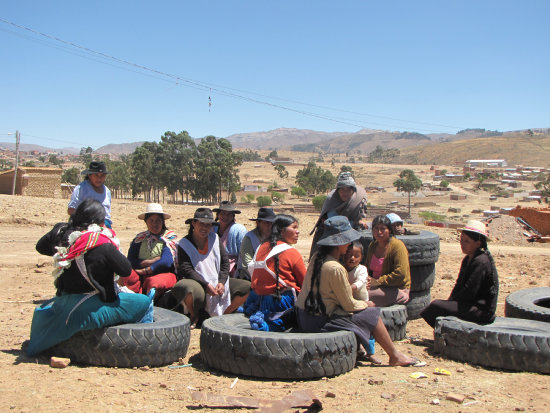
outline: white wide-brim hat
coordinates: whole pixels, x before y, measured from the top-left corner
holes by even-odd
[[[143,220],[147,214],[158,214],[163,215],[163,216],[165,220],[171,218],[170,214],[164,212],[162,207],[160,204],[156,203],[148,203],[147,207],[145,212],[138,215],[138,219],[139,219]]]
[[[467,222],[467,224],[462,228],[457,229],[461,232],[464,231],[477,233],[484,236],[487,240],[488,241],[490,241],[486,225],[480,221],[476,220],[471,220]]]

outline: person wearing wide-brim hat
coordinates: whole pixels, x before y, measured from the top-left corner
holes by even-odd
[[[435,327],[437,316],[454,316],[463,320],[483,324],[494,322],[497,304],[499,284],[497,270],[492,256],[487,247],[489,236],[485,223],[475,220],[470,220],[464,227],[459,229],[460,235],[460,246],[465,256],[460,267],[459,274],[452,292],[447,300],[434,300],[423,311],[421,315],[430,326]]]
[[[213,227],[216,223],[212,212],[209,208],[201,207],[196,209],[193,217],[184,222],[189,225],[189,233],[177,243],[177,271],[178,280],[172,289],[171,294],[177,302],[183,305],[185,313],[190,315],[192,329],[199,322],[201,315],[208,316],[216,316],[233,312],[244,303],[250,289],[250,283],[244,280],[230,279],[229,274],[229,261],[225,249]]]
[[[310,235],[314,234],[313,240],[310,252],[310,260],[314,253],[318,240],[323,236],[323,223],[325,219],[331,216],[340,215],[347,217],[351,225],[355,229],[366,229],[368,225],[365,219],[367,216],[367,195],[364,188],[356,184],[351,172],[346,171],[339,174],[337,179],[336,188],[329,193],[323,204],[321,212],[317,221]]]
[[[348,279],[348,273],[339,261],[353,241],[360,238],[360,233],[352,228],[347,218],[343,216],[335,216],[327,219],[324,224],[324,230],[322,238],[318,242],[318,249],[310,262],[304,282],[296,303],[299,328],[306,332],[324,332],[344,330],[351,331],[355,334],[359,342],[364,348],[368,347],[371,334],[389,356],[389,366],[406,366],[413,365],[417,360],[410,358],[396,349],[380,317],[380,309],[376,307],[369,307],[366,301],[355,300]]]
[[[258,211],[257,217],[249,220],[256,222],[256,227],[252,230],[246,233],[242,241],[240,248],[235,277],[242,279],[251,280],[251,276],[248,270],[248,265],[252,260],[256,249],[270,236],[273,222],[276,216],[272,208],[262,207]]]
[[[215,230],[220,238],[225,249],[226,249],[230,265],[230,276],[234,277],[237,270],[237,263],[239,256],[241,246],[243,239],[247,232],[246,228],[243,225],[236,223],[235,218],[236,215],[241,213],[241,211],[235,208],[234,204],[229,201],[222,201],[219,207],[212,210],[216,215],[216,220],[219,225]]]
[[[111,215],[111,192],[104,184],[107,174],[109,173],[104,162],[92,161],[87,169],[80,173],[85,176],[83,181],[75,187],[68,205],[68,214],[72,215],[80,203],[86,199],[94,199],[102,203],[106,211],[105,224],[110,228],[112,224]]]
[[[162,205],[155,203],[149,203],[144,211],[136,217],[145,222],[148,229],[136,235],[129,248],[127,257],[132,266],[133,270],[130,276],[119,279],[119,284],[127,287],[137,293],[148,294],[151,289],[155,287],[155,302],[159,301],[160,297],[176,283],[175,264],[177,256],[176,232],[167,229],[165,221],[172,216],[163,211]]]

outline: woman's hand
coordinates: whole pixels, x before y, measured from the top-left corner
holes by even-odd
[[[214,296],[218,295],[217,290],[216,288],[209,284],[207,284],[206,289],[206,293],[209,295]]]
[[[144,268],[143,268],[135,270],[136,273],[140,276],[145,276],[152,275],[153,273],[150,267],[146,267]]]
[[[142,268],[145,268],[150,266],[159,260],[160,260],[161,257],[159,256],[152,259],[140,261],[142,262],[140,264]]]
[[[225,290],[225,288],[223,284],[222,283],[218,283],[216,287],[217,294],[220,296],[222,296],[224,294]]]
[[[367,289],[371,289],[376,287],[380,285],[380,284],[377,279],[374,278],[369,276],[367,279]]]

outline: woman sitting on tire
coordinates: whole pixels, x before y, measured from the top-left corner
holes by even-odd
[[[141,294],[118,292],[114,279],[115,275],[129,276],[132,270],[130,263],[118,249],[119,243],[113,231],[103,227],[105,218],[105,210],[101,202],[91,199],[87,199],[78,205],[68,222],[58,224],[38,241],[36,248],[40,253],[53,256],[55,265],[54,274],[57,291],[56,296],[35,309],[32,322],[30,341],[26,351],[29,356],[34,356],[51,347],[68,339],[78,331],[98,328],[116,324],[137,322],[143,318],[151,304],[151,298]]]
[[[306,268],[301,255],[292,245],[296,244],[299,236],[298,221],[292,215],[278,214],[273,221],[271,234],[268,240],[259,246],[249,267],[249,271],[252,275],[251,291],[244,307],[245,314],[250,317],[251,327],[256,330],[267,331],[284,331],[288,326],[283,315],[289,311],[293,310],[296,297],[300,291],[306,272]]]
[[[156,288],[155,301],[163,295],[165,291],[171,289],[176,282],[174,262],[177,255],[176,233],[168,230],[165,223],[171,216],[163,211],[162,206],[156,203],[149,203],[145,212],[138,215],[138,219],[144,220],[148,230],[138,234],[130,245],[127,256],[133,268],[130,276],[119,279],[119,284],[124,285],[134,292],[147,294],[152,288]]]
[[[250,282],[229,277],[229,261],[225,250],[217,234],[211,230],[215,222],[212,211],[208,208],[201,207],[196,210],[193,218],[188,219],[184,222],[190,225],[188,235],[181,239],[178,244],[178,260],[177,275],[179,279],[171,291],[176,300],[184,306],[184,311],[189,314],[191,321],[191,328],[195,327],[199,319],[200,311],[204,309],[209,316],[217,316],[233,312],[246,301],[250,288]]]
[[[318,241],[318,249],[308,267],[302,290],[296,303],[298,323],[300,328],[306,332],[326,332],[344,330],[353,332],[362,346],[368,348],[371,332],[376,340],[389,356],[389,365],[394,366],[408,366],[417,362],[396,349],[380,317],[380,308],[368,306],[367,301],[355,300],[348,279],[348,273],[339,261],[346,252],[351,242],[360,238],[361,234],[352,228],[347,218],[342,216],[334,216],[325,221],[323,237]]]
[[[409,259],[407,248],[401,240],[396,239],[393,235],[392,225],[389,219],[383,215],[377,215],[372,222],[372,228],[373,240],[369,245],[366,257],[366,263],[369,273],[368,286],[369,300],[373,302],[377,307],[383,307],[390,306],[394,304],[404,304],[408,302],[411,282]]]
[[[466,255],[462,262],[457,280],[448,300],[434,300],[422,311],[421,316],[430,326],[434,327],[438,316],[454,316],[463,320],[483,324],[494,322],[498,295],[498,275],[493,258],[487,247],[488,236],[485,224],[476,220],[470,220],[465,227],[459,230],[461,232],[460,241],[462,252]]]

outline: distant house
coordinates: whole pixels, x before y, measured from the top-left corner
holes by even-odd
[[[260,189],[259,185],[244,185],[243,191],[248,192],[258,192]]]
[[[467,160],[465,163],[465,167],[474,168],[503,168],[507,166],[508,166],[506,160],[502,159],[485,160],[481,159],[483,160]]]
[[[285,164],[293,164],[293,160],[290,158],[279,157],[277,158],[270,158],[270,161],[272,165]]]
[[[18,167],[15,192],[16,195],[21,195],[54,198],[62,198],[61,180],[62,170],[58,168],[24,167]],[[0,193],[5,194],[12,194],[14,172],[14,168],[13,169],[0,173]]]

